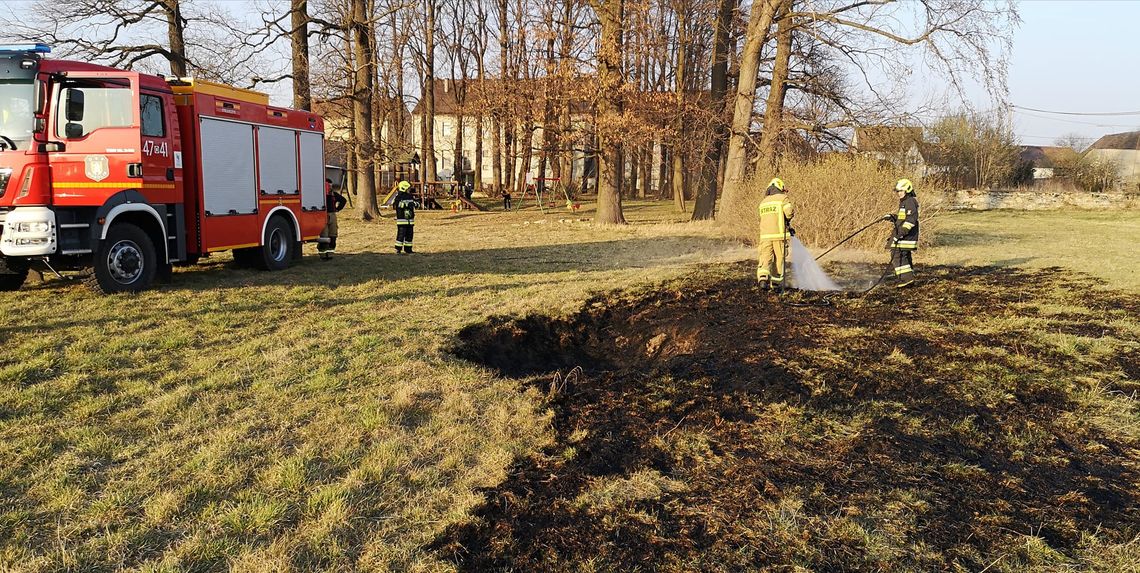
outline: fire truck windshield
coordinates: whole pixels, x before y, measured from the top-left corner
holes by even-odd
[[[32,78],[24,79],[0,79],[0,151],[9,151],[13,149],[25,150],[29,148],[35,125],[35,88]]]

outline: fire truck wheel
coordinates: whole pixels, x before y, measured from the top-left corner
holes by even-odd
[[[28,269],[26,265],[15,263],[10,263],[0,257],[0,291],[14,291],[19,289],[25,281],[28,274]]]
[[[265,234],[260,251],[261,256],[257,262],[260,269],[273,271],[285,269],[293,259],[293,251],[295,247],[294,236],[290,224],[281,217],[276,216],[271,218],[265,230]]]
[[[150,238],[141,228],[129,223],[120,223],[112,226],[96,252],[94,260],[94,272],[86,281],[89,287],[96,292],[104,294],[123,292],[138,292],[149,287],[154,279],[157,268],[157,259],[154,246]]]

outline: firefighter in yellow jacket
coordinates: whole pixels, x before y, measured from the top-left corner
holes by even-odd
[[[794,233],[789,224],[794,214],[794,205],[786,198],[784,182],[779,178],[773,178],[767,187],[766,195],[759,205],[760,232],[758,244],[759,258],[757,273],[757,280],[760,286],[766,290],[783,286],[788,241]]]

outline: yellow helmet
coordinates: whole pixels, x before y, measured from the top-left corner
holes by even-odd
[[[913,193],[913,186],[912,182],[908,179],[899,179],[895,186],[895,191],[902,191],[905,193]]]
[[[411,188],[411,184],[407,181],[400,181],[397,186],[398,191],[407,191]]]
[[[779,191],[784,191],[785,187],[783,180],[777,177],[772,179],[769,183],[769,187],[776,187]]]

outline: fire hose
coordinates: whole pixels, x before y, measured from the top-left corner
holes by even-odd
[[[885,220],[884,218],[877,218],[848,236],[825,251],[815,258],[817,261],[830,252],[868,229],[876,224]],[[869,288],[861,292],[864,296],[877,287],[886,277],[889,273],[891,269],[887,269]]]
[[[824,256],[883,220],[881,217],[876,219],[857,230],[826,250],[814,259],[817,261]],[[823,297],[820,301],[812,302],[799,303],[787,301],[780,301],[789,306],[827,306],[831,304],[830,297],[833,295],[828,295]],[[890,272],[888,268],[869,288],[860,292],[864,296],[877,287],[886,277]]]
[[[831,247],[815,258],[817,261],[827,254],[831,252],[831,251],[857,236],[871,227],[876,224],[883,221],[881,217],[874,220],[848,236],[836,244]]]

